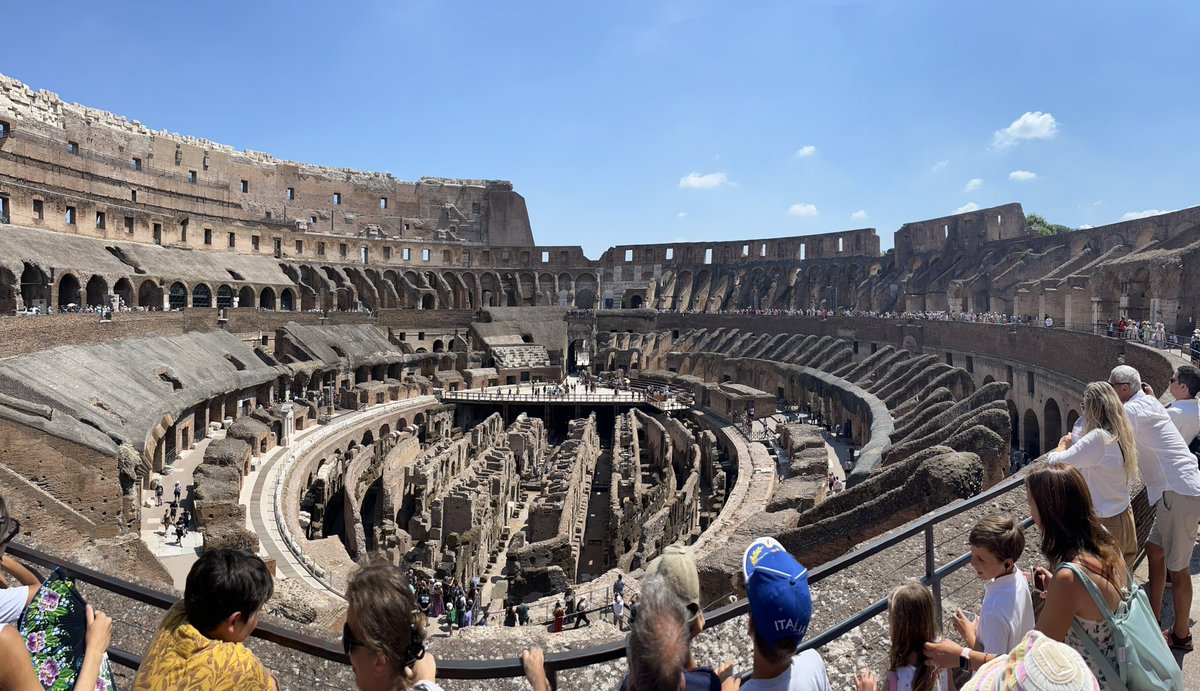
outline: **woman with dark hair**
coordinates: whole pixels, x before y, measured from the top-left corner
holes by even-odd
[[[1056,565],[1052,573],[1040,567],[1034,571],[1035,586],[1045,591],[1045,605],[1035,627],[1055,640],[1064,641],[1081,654],[1104,688],[1108,686],[1101,665],[1091,657],[1085,642],[1079,638],[1079,629],[1095,643],[1115,669],[1118,661],[1111,629],[1104,615],[1093,601],[1081,579],[1081,573],[1095,585],[1111,612],[1116,611],[1122,600],[1122,593],[1129,585],[1127,567],[1117,542],[1103,526],[1094,508],[1087,484],[1079,471],[1068,465],[1054,464],[1034,469],[1027,478],[1028,503],[1035,523],[1042,533],[1041,552],[1049,563]]]
[[[390,564],[379,563],[365,566],[351,578],[346,594],[348,608],[342,636],[344,649],[351,661],[357,688],[363,691],[396,691],[407,689],[422,691],[442,691],[435,681],[436,663],[433,656],[424,651],[425,617],[416,609],[416,603],[401,570]]]

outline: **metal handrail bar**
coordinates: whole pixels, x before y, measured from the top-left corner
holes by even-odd
[[[926,575],[921,581],[934,587],[940,614],[940,581],[969,562],[969,552],[938,568],[933,568],[932,542],[934,526],[1010,491],[1024,481],[1024,477],[1012,477],[984,492],[927,516],[919,523],[897,533],[873,541],[863,547],[809,570],[809,583],[814,584],[914,536],[924,533],[926,552]],[[46,566],[65,566],[80,580],[144,603],[166,608],[174,604],[178,597],[54,558],[37,550],[11,542],[8,549],[14,556]],[[349,660],[340,647],[330,642],[262,621],[252,635],[303,653],[346,664]],[[439,660],[439,673],[443,678],[472,680],[523,676],[523,664],[517,657],[487,660]],[[548,675],[555,680],[558,672],[616,660],[624,656],[625,648],[622,641],[613,641],[582,649],[545,655],[545,667]],[[885,598],[807,640],[800,648],[807,649],[826,644],[887,609]],[[706,626],[715,626],[748,612],[748,600],[742,599],[706,614]],[[136,669],[140,662],[140,657],[112,647],[110,657],[119,664]]]

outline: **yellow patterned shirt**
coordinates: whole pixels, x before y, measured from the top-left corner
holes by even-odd
[[[191,690],[234,691],[275,691],[276,687],[271,674],[249,649],[239,643],[225,642],[208,638],[187,622],[181,601],[169,610],[144,657],[133,684],[133,691],[187,691]]]

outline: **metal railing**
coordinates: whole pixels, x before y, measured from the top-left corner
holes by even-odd
[[[809,584],[814,585],[916,536],[924,535],[925,576],[920,580],[932,588],[941,620],[942,580],[970,563],[969,551],[939,567],[935,563],[934,528],[940,524],[997,498],[1023,484],[1024,477],[1012,477],[975,496],[934,512],[906,528],[809,570]],[[174,604],[178,597],[58,559],[40,551],[12,542],[7,550],[15,557],[47,567],[64,566],[79,580],[131,599],[165,609]],[[332,642],[292,631],[275,624],[263,622],[254,630],[254,636],[302,653],[345,664],[350,664],[340,646]],[[442,678],[467,680],[518,677],[525,673],[518,657],[487,660],[438,660],[438,673]],[[591,647],[546,655],[545,667],[553,685],[559,672],[617,660],[625,656],[624,641],[611,641]],[[821,647],[858,627],[886,610],[888,601],[884,598],[803,642],[801,650]],[[706,626],[713,627],[749,612],[748,600],[743,599],[705,614]],[[111,660],[134,670],[140,665],[141,659],[137,654],[116,648],[109,648]],[[1023,525],[1029,525],[1030,519],[1026,518]]]

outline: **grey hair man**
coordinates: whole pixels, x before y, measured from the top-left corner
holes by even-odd
[[[1160,615],[1166,579],[1169,573],[1176,616],[1172,629],[1166,632],[1171,648],[1188,651],[1193,647],[1188,614],[1191,608],[1193,594],[1189,566],[1200,519],[1200,469],[1183,438],[1150,387],[1143,384],[1140,374],[1133,366],[1121,365],[1111,371],[1109,381],[1123,404],[1133,430],[1139,466],[1149,502],[1155,507],[1155,517],[1146,546],[1148,565],[1148,596],[1156,616]]]
[[[686,608],[665,578],[660,575],[653,575],[643,581],[639,597],[640,607],[639,614],[628,635],[626,645],[626,655],[629,667],[628,688],[632,691],[677,691],[683,687],[685,669],[690,653],[689,621]]]

